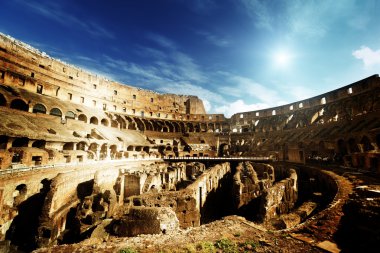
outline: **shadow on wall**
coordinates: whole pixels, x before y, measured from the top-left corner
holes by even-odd
[[[46,196],[49,191],[51,181],[46,179],[41,181],[43,186],[39,193],[35,194],[19,204],[17,207],[18,211],[18,215],[14,219],[9,229],[6,234],[6,240],[10,240],[12,245],[17,246],[19,250],[29,252],[37,248],[37,244],[36,239],[38,235],[39,217],[41,213],[44,201]]]

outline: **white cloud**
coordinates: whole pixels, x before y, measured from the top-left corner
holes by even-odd
[[[227,117],[231,117],[233,114],[241,112],[253,111],[263,109],[271,107],[265,103],[261,103],[247,104],[242,100],[239,99],[231,103],[230,103],[214,108],[215,113],[221,113],[225,115]]]
[[[206,112],[210,112],[212,107],[209,101],[205,99],[203,101],[204,107],[206,111]]]
[[[223,72],[223,76],[224,74],[231,85],[227,86],[223,86],[219,89],[221,93],[238,98],[253,99],[269,105],[275,105],[282,100],[276,91],[261,84],[260,84],[249,78],[237,75],[232,74],[227,72]]]
[[[363,61],[364,65],[364,66],[368,68],[378,64],[380,64],[380,49],[376,51],[375,51],[368,47],[364,46],[363,45],[360,49],[353,51],[352,55],[356,58]]]
[[[207,104],[214,103],[220,103],[226,100],[220,95],[216,93],[206,89],[200,86],[191,84],[189,83],[169,83],[158,88],[157,91],[165,93],[171,93],[187,95],[193,95],[197,96],[203,100],[207,100]],[[211,105],[210,108],[211,110]]]

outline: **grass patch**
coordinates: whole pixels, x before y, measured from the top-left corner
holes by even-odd
[[[117,252],[120,253],[138,253],[138,251],[134,249],[128,247],[128,248],[121,249]]]
[[[225,253],[235,253],[239,252],[238,247],[235,242],[231,241],[230,239],[224,238],[215,242],[215,246],[216,248],[221,250]]]

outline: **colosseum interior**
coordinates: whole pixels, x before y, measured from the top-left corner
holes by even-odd
[[[201,99],[195,96],[158,93],[118,83],[92,74],[48,56],[30,46],[5,35],[0,35],[0,252],[143,252],[195,252],[205,250],[207,245],[212,249],[223,249],[223,245],[234,246],[236,251],[202,251],[207,252],[377,252],[380,235],[380,77],[375,75],[318,96],[277,107],[256,111],[236,113],[230,119],[221,114],[207,114]]]

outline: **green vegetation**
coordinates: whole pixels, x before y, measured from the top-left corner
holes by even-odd
[[[133,249],[128,247],[128,248],[121,249],[117,252],[120,253],[137,253],[139,252]]]
[[[234,242],[229,239],[224,238],[219,240],[218,239],[215,243],[215,246],[216,248],[221,250],[225,253],[235,253],[239,252],[238,248],[235,242]]]

